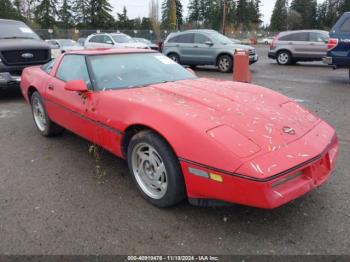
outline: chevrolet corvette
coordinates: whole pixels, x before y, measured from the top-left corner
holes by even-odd
[[[279,207],[303,195],[324,183],[331,175],[334,169],[339,149],[335,130],[321,119],[290,99],[269,89],[250,84],[201,78],[159,53],[149,50],[119,49],[100,49],[67,52],[45,65],[26,68],[22,75],[21,89],[24,97],[31,106],[34,123],[41,134],[48,137],[58,135],[66,129],[127,160],[131,176],[142,196],[151,203],[159,207],[169,207],[187,198],[194,205],[207,205],[233,203],[268,209]]]

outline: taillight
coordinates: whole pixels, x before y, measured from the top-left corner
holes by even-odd
[[[327,48],[329,49],[327,50],[331,50],[334,49],[338,44],[339,40],[335,38],[330,38],[328,42]]]
[[[276,42],[278,38],[279,34],[274,37],[272,42],[270,46],[270,49],[274,49],[276,46]]]

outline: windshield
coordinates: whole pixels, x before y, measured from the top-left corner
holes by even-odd
[[[120,43],[135,43],[135,40],[129,36],[127,35],[119,34],[121,35],[112,35],[112,39],[113,38],[115,42]]]
[[[10,21],[3,20],[1,23],[0,38],[17,39],[15,38],[32,39],[40,39],[39,36],[34,33],[28,26],[21,22],[14,21]]]
[[[62,40],[58,40],[59,44],[64,47],[67,46],[67,47],[76,46],[78,45],[77,42],[76,42],[73,40],[68,39],[64,39]]]
[[[136,87],[145,86],[158,83],[179,81],[189,79],[195,79],[196,77],[184,68],[167,57],[157,53],[137,53],[133,54],[122,54],[102,55],[90,56],[88,59],[92,73],[92,78],[94,85],[97,90],[129,88]]]
[[[228,44],[232,44],[232,41],[227,37],[219,33],[214,33],[210,34],[211,38],[216,42],[226,45]]]

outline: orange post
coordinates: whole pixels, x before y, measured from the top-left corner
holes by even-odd
[[[247,51],[241,50],[243,51],[238,51],[236,50],[234,54],[234,64],[233,77],[233,81],[249,83],[253,82],[252,81],[252,76],[249,65],[249,55]]]

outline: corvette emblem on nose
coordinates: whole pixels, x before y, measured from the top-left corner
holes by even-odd
[[[291,135],[295,135],[296,133],[294,129],[290,127],[284,127],[283,130],[284,133]]]

